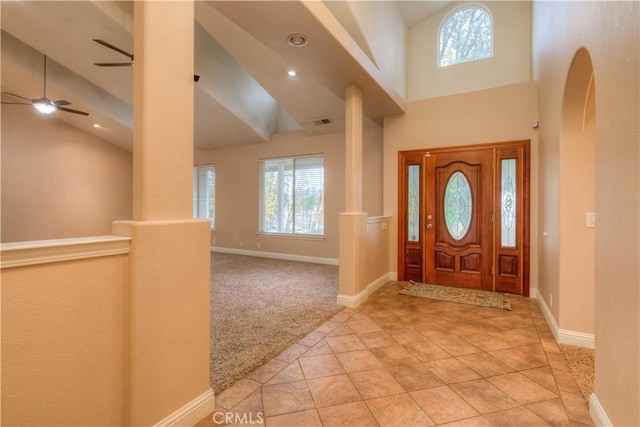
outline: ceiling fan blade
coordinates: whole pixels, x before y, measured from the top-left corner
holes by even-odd
[[[131,62],[129,63],[94,63],[94,65],[102,67],[122,67],[126,66],[129,67],[133,65]]]
[[[32,101],[32,100],[28,98],[15,94],[7,92],[2,92],[2,95],[6,95],[21,99],[22,99],[29,102],[30,104]]]
[[[94,41],[106,47],[124,55],[128,57],[133,61],[133,54],[127,52],[103,40],[97,39],[91,39]]]
[[[70,105],[71,103],[65,100],[59,100],[57,101],[51,101],[52,103],[58,107],[64,106],[66,105]]]
[[[81,111],[68,108],[64,107],[57,107],[57,110],[71,113],[83,115],[88,117],[89,113]]]
[[[11,105],[29,105],[27,106],[33,105],[29,103],[11,102],[0,102],[0,104]]]

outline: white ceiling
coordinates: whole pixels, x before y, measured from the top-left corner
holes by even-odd
[[[396,3],[405,22],[408,27],[426,18],[427,17],[436,13],[452,3],[454,1],[440,1],[430,0],[426,1],[422,0],[407,0],[409,1],[399,0],[394,3]]]
[[[322,13],[337,7],[327,8],[322,2],[276,1],[196,1],[195,6],[195,73],[201,76],[194,90],[195,120],[195,144],[202,149],[267,142],[273,133],[303,130],[311,135],[337,132],[344,129],[344,87],[353,81],[363,89],[365,126],[381,125],[383,116],[401,113],[404,107],[404,95],[397,93],[373,62],[364,37],[352,20],[341,24],[350,30],[337,33],[328,29],[340,15]],[[93,41],[101,39],[127,52],[133,52],[133,9],[131,1],[13,1],[1,3],[2,33],[2,91],[17,94],[30,99],[42,97],[44,88],[43,55],[47,56],[46,94],[49,99],[70,101],[69,108],[90,112],[89,117],[57,111],[57,118],[130,151],[132,144],[132,95],[133,73],[130,67],[96,67],[93,62],[127,62],[128,58]],[[452,2],[415,1],[392,1],[408,27]],[[288,35],[301,32],[314,41],[304,48],[291,48],[286,41]],[[293,79],[286,76],[286,70],[294,66],[300,73]],[[330,118],[331,124],[319,126],[312,122],[320,118]],[[16,102],[16,98],[3,95],[2,101]],[[5,104],[2,108],[31,108]]]

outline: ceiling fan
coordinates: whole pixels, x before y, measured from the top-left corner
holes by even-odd
[[[92,39],[93,41],[117,52],[129,58],[131,60],[128,62],[122,62],[100,63],[94,63],[94,65],[101,67],[120,67],[127,66],[134,67],[134,55],[123,50],[103,40],[99,39]],[[200,76],[194,74],[194,81],[198,83]]]
[[[87,116],[89,115],[89,113],[65,107],[66,106],[72,104],[65,100],[52,101],[46,97],[46,81],[47,57],[44,55],[44,80],[43,97],[31,99],[19,95],[7,92],[3,92],[2,94],[16,98],[28,102],[1,102],[1,104],[18,105],[31,105],[40,112],[46,114],[50,114],[56,111],[62,111]]]

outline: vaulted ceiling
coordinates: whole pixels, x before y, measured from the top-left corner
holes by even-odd
[[[201,77],[194,85],[194,144],[203,149],[267,142],[274,133],[302,130],[311,136],[344,130],[344,89],[349,82],[358,84],[363,89],[365,126],[380,126],[384,116],[402,113],[404,109],[404,67],[394,69],[392,60],[380,54],[380,38],[386,34],[374,34],[399,22],[403,30],[417,20],[437,11],[451,2],[414,1],[365,2],[237,1],[196,1],[195,5],[194,72]],[[128,57],[92,40],[101,39],[125,52],[133,54],[133,3],[123,1],[12,1],[1,3],[2,48],[2,102],[22,102],[14,94],[30,99],[42,97],[45,89],[44,56],[48,57],[46,73],[46,95],[50,100],[69,100],[68,108],[90,112],[87,116],[56,111],[55,117],[127,150],[132,148],[133,73],[131,67],[97,67],[94,62],[129,62]],[[291,34],[304,34],[310,42],[304,47],[293,47],[286,41]],[[404,50],[404,44],[382,46],[388,50]],[[294,78],[286,74],[291,68],[298,72]],[[3,105],[3,108],[31,108],[17,105]],[[385,21],[372,26],[371,17]]]

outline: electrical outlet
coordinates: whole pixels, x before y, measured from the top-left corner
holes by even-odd
[[[549,297],[550,303],[550,307],[553,307],[553,294],[550,294],[550,299]]]
[[[240,247],[243,247],[244,246],[244,242],[242,241],[240,241]]]
[[[257,248],[260,249],[261,248],[261,244],[259,241],[257,244]]]
[[[595,228],[596,224],[596,220],[595,213],[586,213],[586,227],[589,228]]]
[[[388,228],[388,223],[386,222],[382,222],[381,225],[381,229],[383,230],[387,230]]]

